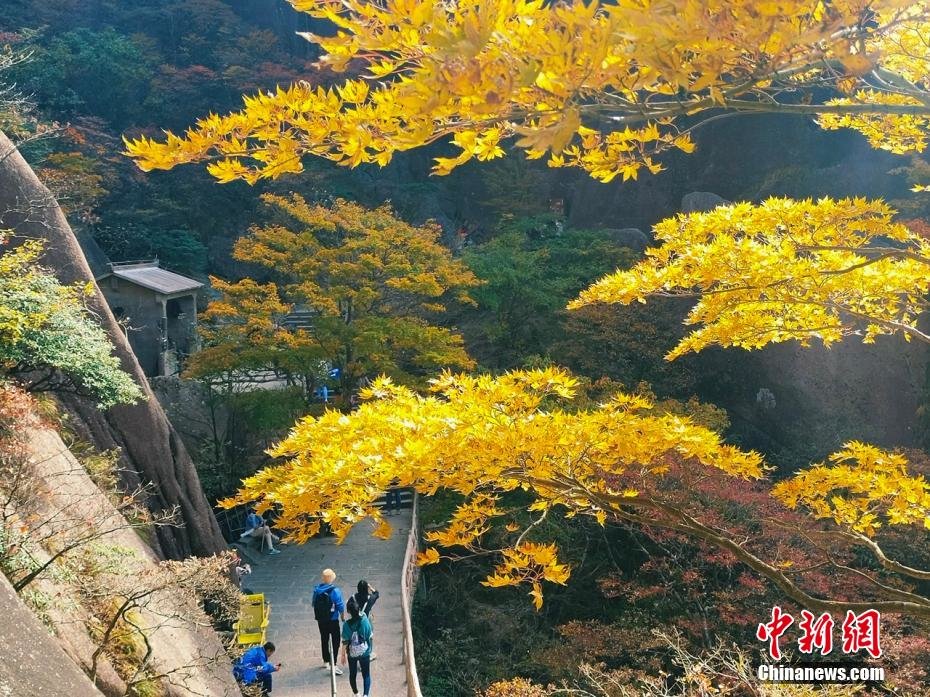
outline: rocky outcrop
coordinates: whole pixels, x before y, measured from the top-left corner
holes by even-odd
[[[37,496],[26,511],[23,519],[47,521],[38,532],[44,537],[53,531],[52,545],[77,538],[95,538],[90,542],[75,549],[74,554],[106,554],[105,550],[118,551],[120,562],[111,569],[97,572],[103,574],[97,583],[113,589],[114,599],[123,597],[120,588],[140,592],[157,572],[157,559],[150,548],[114,507],[107,494],[98,488],[55,431],[47,427],[40,426],[27,428],[26,436]],[[223,647],[196,601],[180,588],[169,587],[151,594],[136,611],[138,624],[143,628],[151,647],[150,673],[160,677],[161,693],[171,697],[229,697],[239,694]],[[90,674],[97,643],[85,628],[92,625],[86,606],[74,585],[87,584],[86,580],[70,581],[68,575],[46,574],[35,582],[46,597],[55,598],[46,611],[60,644],[72,661]],[[127,686],[109,662],[97,662],[95,675],[96,683],[105,695],[115,697],[126,694]],[[34,694],[69,694],[65,692],[39,692]],[[5,652],[8,646],[0,643],[0,653]]]
[[[730,202],[711,192],[694,191],[684,195],[681,201],[681,212],[686,213],[709,211],[721,205],[728,205]]]
[[[99,290],[95,287],[87,303],[109,335],[123,367],[143,388],[149,399],[137,405],[115,407],[104,412],[86,400],[66,395],[61,398],[75,417],[74,425],[86,439],[102,450],[120,448],[129,488],[140,482],[153,484],[152,508],[166,510],[178,505],[184,525],[178,528],[158,528],[158,541],[161,555],[178,560],[190,555],[210,555],[226,547],[209,504],[203,494],[197,474],[189,454],[152,393],[128,343]],[[75,236],[56,201],[5,135],[0,132],[0,227],[13,230],[15,239],[40,238],[47,242],[44,264],[53,270],[62,282],[93,283],[93,276]]]
[[[919,342],[905,342],[901,337],[880,337],[875,344],[867,345],[852,337],[827,349],[816,342],[807,349],[794,342],[770,346],[752,355],[733,349],[718,353],[707,369],[731,386],[742,383],[743,390],[732,389],[729,398],[718,400],[734,418],[744,418],[757,429],[759,438],[748,444],[771,453],[777,462],[795,466],[820,459],[849,440],[861,440],[892,448],[918,446],[920,438],[916,417],[923,400],[923,380],[930,353],[930,347]]]
[[[0,574],[0,654],[0,694],[4,697],[33,697],[59,695],[71,697],[103,697],[86,676],[70,659],[28,608],[22,602],[4,576]]]
[[[609,228],[604,231],[610,235],[613,241],[620,245],[634,250],[640,254],[650,245],[651,240],[644,232],[637,228],[633,228],[611,229]]]

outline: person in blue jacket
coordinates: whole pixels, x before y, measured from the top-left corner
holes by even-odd
[[[280,538],[272,533],[271,529],[262,516],[258,515],[253,508],[249,508],[246,518],[246,528],[239,538],[254,537],[259,537],[263,538],[269,554],[277,554],[280,552],[274,546],[274,542],[280,542]]]
[[[273,664],[269,661],[275,650],[275,645],[271,642],[267,642],[262,646],[256,646],[245,652],[234,664],[233,673],[237,681],[244,685],[261,684],[261,695],[269,695],[272,690],[272,673],[281,669],[282,663]]]
[[[333,570],[327,568],[322,571],[322,581],[313,588],[312,605],[314,612],[314,617],[317,622],[321,639],[322,656],[324,668],[329,669],[332,664],[337,675],[342,675],[343,671],[335,664],[338,658],[340,642],[340,620],[344,619],[345,603],[340,589],[334,585],[337,576]]]

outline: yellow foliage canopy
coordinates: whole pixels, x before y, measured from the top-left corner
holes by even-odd
[[[413,314],[438,307],[448,296],[465,303],[474,303],[466,291],[480,283],[473,273],[441,244],[441,229],[433,222],[418,227],[399,219],[387,204],[370,209],[354,202],[338,199],[330,205],[311,204],[298,194],[283,196],[267,194],[261,198],[280,218],[275,224],[253,227],[248,235],[237,240],[234,249],[234,259],[261,265],[273,271],[285,281],[285,295],[324,314],[343,316],[348,324],[353,316],[400,314]]]
[[[483,583],[490,587],[526,586],[536,608],[542,605],[544,583],[566,584],[572,571],[539,524],[556,509],[566,516],[585,515],[603,525],[609,519],[684,533],[718,546],[776,584],[787,596],[804,605],[831,611],[841,607],[868,607],[872,600],[823,600],[804,591],[789,564],[777,559],[768,561],[741,542],[701,502],[702,496],[731,481],[762,479],[765,467],[760,456],[723,443],[718,434],[684,417],[658,411],[645,397],[620,393],[597,406],[569,411],[578,381],[560,369],[545,369],[475,377],[447,374],[433,381],[431,395],[423,396],[381,377],[366,391],[366,403],[350,414],[329,411],[318,417],[305,417],[270,453],[283,461],[245,480],[238,494],[223,505],[250,503],[278,513],[277,523],[298,543],[317,533],[325,522],[341,541],[356,523],[371,517],[377,537],[391,533],[377,503],[383,491],[395,483],[429,495],[445,489],[463,497],[444,528],[427,533],[428,548],[417,557],[423,565],[476,553],[495,553],[499,561]],[[886,558],[872,535],[880,525],[929,525],[930,488],[922,477],[908,474],[904,457],[854,442],[831,458],[831,466],[818,465],[776,485],[773,494],[784,504],[836,522],[837,528],[803,530],[803,535],[829,534],[871,552],[888,570],[916,579],[930,578],[930,571],[911,569]],[[893,591],[890,598],[875,603],[882,611],[930,614],[930,601]],[[506,493],[518,490],[529,496],[518,506]],[[776,505],[771,514],[784,518],[787,512]]]
[[[716,344],[753,349],[772,343],[797,340],[806,346],[813,337],[828,345],[850,335],[861,335],[867,344],[880,335],[898,334],[930,341],[917,326],[918,315],[926,308],[926,295],[930,289],[930,242],[891,218],[894,212],[881,202],[858,199],[806,201],[772,198],[758,205],[744,203],[719,207],[709,212],[681,215],[663,221],[653,228],[661,246],[647,250],[645,258],[630,270],[612,273],[583,292],[569,307],[576,308],[589,303],[619,303],[644,302],[649,295],[699,297],[686,322],[701,327],[689,333],[669,355],[669,359]]]
[[[162,142],[145,137],[127,141],[127,152],[144,169],[168,169],[184,162],[209,161],[209,171],[222,182],[243,179],[250,182],[302,171],[301,157],[312,154],[351,167],[364,163],[387,164],[395,154],[449,137],[458,153],[437,159],[434,172],[444,174],[470,159],[487,160],[504,156],[504,142],[512,137],[531,159],[547,156],[550,167],[577,166],[601,181],[636,178],[642,169],[661,171],[660,155],[670,150],[693,151],[692,129],[718,113],[767,111],[819,116],[824,128],[850,127],[862,131],[873,145],[897,152],[923,149],[930,110],[928,3],[899,0],[777,0],[649,0],[608,3],[529,0],[452,0],[448,2],[341,0],[290,0],[294,8],[337,25],[334,36],[304,35],[324,50],[323,64],[336,71],[351,71],[354,75],[330,90],[303,82],[246,98],[243,109],[225,116],[210,114],[181,136],[169,132]],[[830,85],[850,96],[825,102],[822,96]],[[810,100],[783,102],[784,95],[800,91]]]
[[[432,321],[451,302],[474,303],[467,293],[479,280],[440,243],[440,228],[431,222],[417,227],[399,219],[387,205],[371,209],[339,198],[330,205],[311,204],[298,195],[281,196],[268,194],[262,197],[274,216],[272,223],[254,227],[234,244],[234,259],[265,267],[276,282],[260,284],[249,278],[231,284],[212,278],[214,288],[222,294],[204,312],[204,350],[192,356],[188,371],[195,376],[222,375],[235,370],[270,370],[289,375],[308,374],[323,361],[339,369],[345,391],[354,391],[360,378],[385,372],[406,383],[416,382],[410,373],[434,372],[447,367],[465,369],[473,366],[460,335]],[[312,329],[294,329],[280,321],[295,305],[312,315]]]
[[[6,303],[0,303],[0,343],[11,344],[19,340],[25,332],[42,327],[55,312],[57,308],[51,305],[45,305],[39,310],[28,311]],[[38,260],[42,256],[43,246],[41,242],[36,240],[29,240],[11,250],[4,250],[0,255],[0,278],[20,283],[23,289],[28,288],[27,280],[38,272]],[[72,303],[78,300],[77,289],[61,289],[61,304]],[[7,244],[11,231],[0,230],[0,249]]]
[[[623,505],[650,511],[653,485],[667,472],[670,458],[694,468],[713,468],[743,479],[762,476],[761,456],[723,444],[718,434],[681,416],[653,412],[651,404],[641,397],[621,394],[596,408],[569,412],[558,405],[574,396],[577,380],[560,370],[549,369],[475,377],[447,374],[433,381],[431,395],[422,396],[382,377],[367,390],[368,401],[350,415],[331,411],[320,417],[305,417],[271,453],[287,460],[246,479],[238,495],[226,504],[252,502],[278,510],[277,523],[300,542],[317,533],[324,521],[341,540],[354,524],[370,516],[382,530],[387,524],[375,502],[393,481],[427,495],[443,488],[466,496],[444,529],[429,534],[428,540],[441,548],[473,547],[494,521],[508,514],[498,506],[500,494],[522,488],[533,496],[527,510],[544,516],[551,507],[564,507],[571,514],[589,515],[601,522]],[[570,573],[553,545],[525,539],[525,531],[500,552],[502,561],[485,582],[492,587],[528,583],[537,606],[542,602],[541,582],[565,583]],[[421,563],[438,562],[440,553],[432,547],[421,556]]]
[[[313,345],[306,333],[289,331],[278,323],[278,318],[290,311],[291,306],[281,301],[277,287],[274,283],[259,284],[250,278],[231,284],[211,276],[211,286],[221,297],[212,301],[201,315],[199,332],[205,346],[190,358],[186,369],[189,376],[200,377],[222,374],[229,371],[280,367],[290,362],[292,354],[300,349],[310,349]]]
[[[903,455],[884,451],[874,446],[857,442],[850,442],[840,451],[829,456],[831,464],[816,465],[775,486],[772,493],[791,508],[804,507],[816,518],[833,519],[838,526],[871,536],[884,524],[916,524],[930,529],[930,485],[922,475],[909,475],[907,468],[907,460]]]

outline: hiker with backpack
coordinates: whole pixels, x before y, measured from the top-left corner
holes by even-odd
[[[358,695],[357,676],[360,667],[363,680],[363,697],[369,697],[371,689],[370,663],[372,642],[372,629],[369,620],[361,611],[355,597],[351,597],[346,604],[349,617],[342,626],[342,650],[340,661],[344,664],[348,659],[349,675],[349,680],[353,695]]]
[[[352,596],[359,608],[360,612],[366,616],[373,629],[372,616],[372,609],[380,596],[379,591],[373,587],[364,578],[357,583],[357,592]],[[370,661],[374,661],[377,657],[373,649],[373,644],[370,656]]]
[[[337,659],[340,643],[340,619],[344,619],[345,605],[340,589],[334,585],[336,574],[332,569],[324,569],[321,575],[323,581],[314,587],[312,601],[314,616],[317,622],[320,634],[324,667],[328,669]],[[342,675],[343,671],[336,665],[334,669],[337,675]]]

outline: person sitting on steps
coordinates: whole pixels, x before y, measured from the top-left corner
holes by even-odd
[[[273,534],[270,527],[261,516],[256,513],[254,509],[250,508],[246,517],[246,530],[240,535],[240,539],[249,537],[256,538],[262,538],[264,543],[268,548],[268,554],[277,554],[280,552],[274,546],[274,542],[280,542],[280,537]]]

